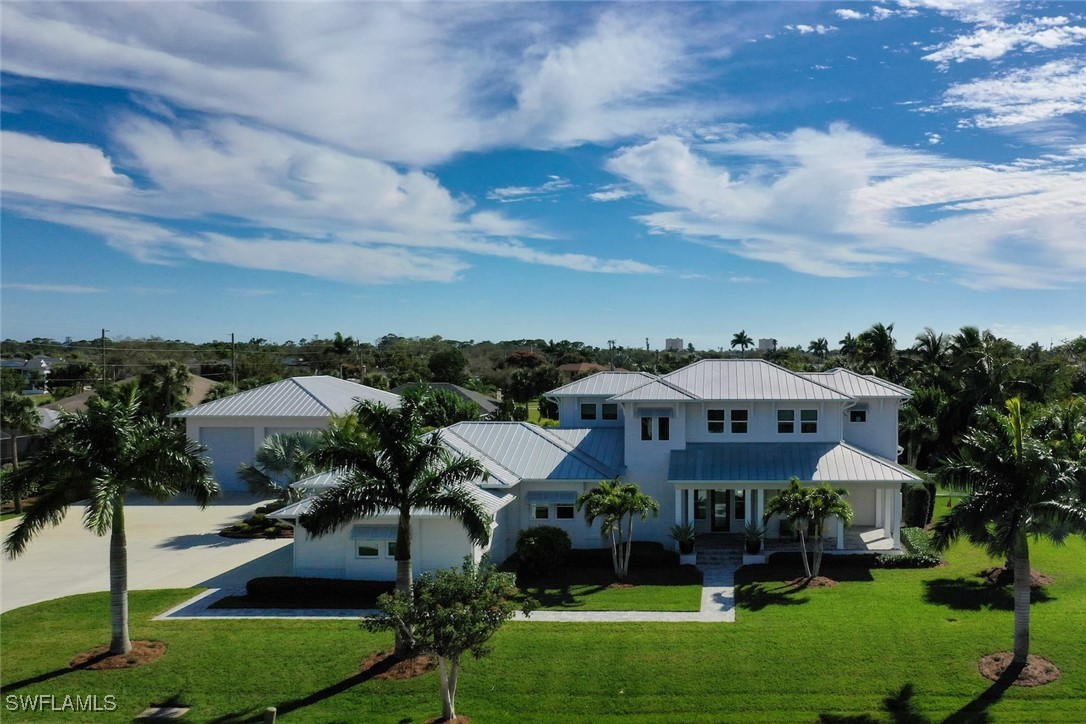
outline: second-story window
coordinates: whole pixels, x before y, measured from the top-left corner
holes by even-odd
[[[641,440],[646,441],[653,439],[652,418],[650,417],[641,417]]]
[[[749,411],[745,409],[734,409],[730,411],[730,420],[731,424],[730,429],[732,434],[746,434],[748,431]]]
[[[791,434],[795,432],[795,410],[789,409],[777,410],[777,426],[779,434]]]
[[[866,423],[867,419],[867,411],[862,409],[854,409],[849,411],[849,423]]]
[[[603,403],[601,410],[602,414],[601,416],[603,420],[618,420],[618,403]]]
[[[709,409],[707,412],[707,431],[710,433],[723,433],[725,429],[725,417],[726,411],[722,409]]]
[[[580,405],[581,417],[582,420],[595,420],[597,416],[596,413],[596,405],[593,403],[583,403]]]
[[[658,420],[658,440],[666,441],[670,439],[670,418],[666,417],[660,417]]]
[[[805,409],[800,411],[800,433],[817,433],[818,423],[818,409]]]

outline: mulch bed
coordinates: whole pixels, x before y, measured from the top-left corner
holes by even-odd
[[[109,670],[131,668],[151,663],[165,654],[167,650],[166,644],[160,641],[140,640],[131,641],[132,649],[128,654],[108,655],[109,645],[103,645],[82,653],[73,658],[69,663],[70,668],[96,670]]]
[[[816,576],[811,578],[801,577],[786,581],[786,585],[796,588],[825,588],[838,586],[839,582],[833,579],[823,576]]]
[[[421,655],[398,661],[393,648],[372,655],[362,662],[359,671],[363,673],[375,668],[386,668],[382,671],[374,675],[373,678],[383,680],[401,680],[413,678],[427,673],[437,668],[437,659],[427,655]],[[391,660],[396,660],[389,667],[388,662]]]
[[[1040,686],[1058,680],[1061,676],[1060,670],[1051,662],[1040,656],[1030,655],[1025,666],[1011,684],[1015,686],[1030,687]],[[999,652],[981,658],[978,663],[978,669],[981,674],[992,681],[998,681],[1011,664],[1013,657],[1013,652]]]
[[[1005,567],[993,567],[981,571],[978,575],[990,583],[998,587],[1013,585],[1014,579],[1014,571]],[[1030,576],[1030,584],[1031,588],[1037,588],[1053,584],[1055,579],[1036,570],[1031,569]]]

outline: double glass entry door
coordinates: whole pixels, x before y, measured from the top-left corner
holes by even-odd
[[[710,501],[710,514],[711,530],[715,532],[729,532],[741,530],[746,514],[746,502],[743,490],[712,490]]]

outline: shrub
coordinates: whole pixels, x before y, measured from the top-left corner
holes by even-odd
[[[902,514],[902,519],[905,526],[921,528],[927,524],[930,498],[927,488],[922,484],[912,484],[905,487]]]
[[[652,541],[633,541],[632,545],[631,562],[631,568],[661,568],[679,566],[679,554],[670,550],[666,550],[663,544]],[[611,548],[572,549],[566,561],[568,566],[588,568],[595,567],[612,567]]]
[[[881,568],[919,568],[934,567],[942,564],[942,559],[932,545],[930,533],[922,528],[914,527],[902,528],[901,535],[902,543],[907,552],[900,555],[883,554],[876,557],[876,563]]]
[[[516,550],[520,563],[520,572],[529,575],[549,575],[559,570],[564,563],[572,547],[569,535],[563,529],[553,526],[534,526],[519,531],[516,543]]]
[[[932,543],[931,534],[922,528],[914,527],[906,527],[901,530],[901,539],[904,546],[908,552],[913,553],[939,556]]]

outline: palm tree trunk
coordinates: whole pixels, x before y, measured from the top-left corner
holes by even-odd
[[[820,568],[823,556],[824,544],[821,526],[816,526],[815,530],[815,534],[813,558],[813,564],[810,575],[817,578],[820,572]]]
[[[628,575],[629,561],[632,550],[632,537],[633,515],[631,512],[627,527],[626,542],[625,557],[623,562],[622,577],[624,578]]]
[[[1017,535],[1014,557],[1014,653],[1013,664],[1018,665],[1025,665],[1028,661],[1030,645],[1030,608],[1031,598],[1030,575],[1030,562],[1028,542],[1025,532],[1020,531]]]
[[[131,651],[128,621],[127,558],[123,497],[119,495],[113,505],[113,514],[110,547],[110,586],[111,632],[110,654],[125,654]]]
[[[611,533],[611,546],[613,567],[616,578],[622,578],[620,560],[620,542],[618,538],[616,538],[616,534],[613,530]]]
[[[810,565],[808,560],[805,542],[805,535],[806,531],[804,529],[806,524],[798,530],[801,548],[801,552],[805,574],[808,579],[812,577]]]
[[[413,594],[413,577],[411,553],[411,540],[410,517],[409,513],[401,512],[398,523],[396,549],[396,579],[395,590],[408,596]],[[411,645],[407,637],[398,627],[396,631],[395,652],[398,657],[405,658],[412,654]]]
[[[21,484],[18,483],[18,476],[12,478],[13,513],[19,514],[23,513],[22,500],[23,493]],[[17,472],[19,468],[18,451],[18,436],[17,431],[13,431],[11,438],[12,444],[12,473]]]

